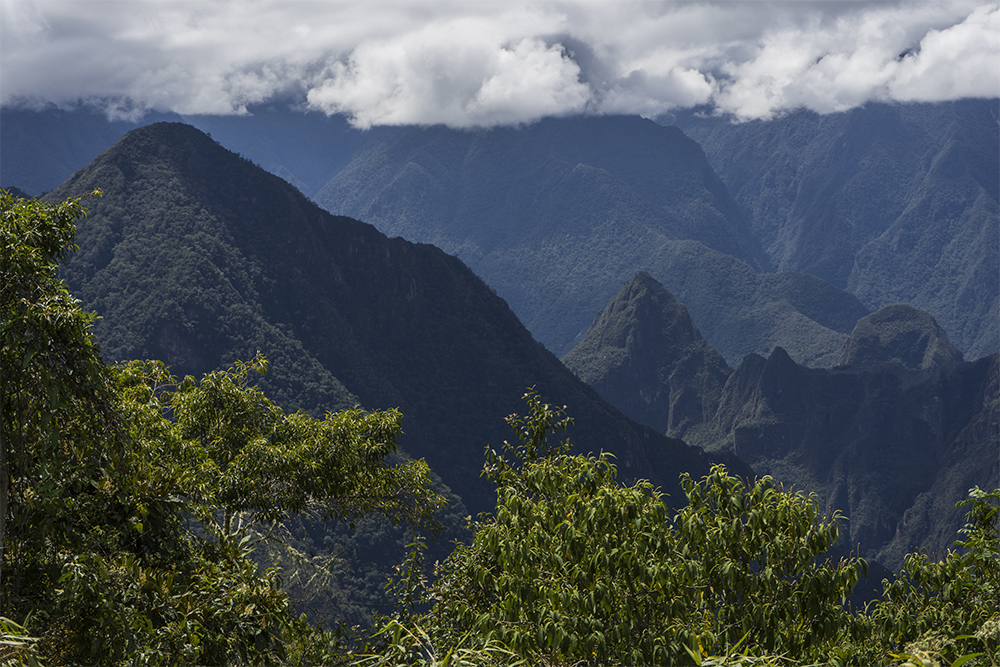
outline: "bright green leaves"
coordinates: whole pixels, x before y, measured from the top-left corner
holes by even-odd
[[[206,506],[222,512],[219,537],[231,536],[240,518],[271,524],[310,508],[328,519],[348,522],[374,514],[412,525],[434,525],[433,513],[444,501],[430,490],[429,470],[423,461],[408,461],[393,466],[388,459],[398,451],[396,439],[400,432],[400,413],[393,410],[369,413],[358,409],[328,414],[320,421],[303,413],[287,414],[267,399],[251,382],[253,375],[266,369],[266,360],[260,356],[252,362],[238,364],[229,370],[209,373],[198,382],[188,378],[176,390],[165,392],[159,399],[176,420],[177,435],[202,462],[199,468]]]
[[[107,373],[89,331],[94,316],[83,312],[56,275],[57,263],[74,249],[75,229],[73,222],[85,212],[78,199],[51,206],[34,200],[17,199],[0,190],[0,575],[0,603],[17,594],[21,573],[32,555],[42,550],[57,550],[82,539],[81,533],[66,529],[86,520],[95,503],[78,493],[81,489],[106,487],[107,477],[114,468],[121,444],[112,427],[112,400],[106,390]],[[100,450],[80,445],[82,441],[103,437],[105,444]]]
[[[988,493],[976,487],[970,490],[970,498],[958,504],[968,508],[964,527],[958,532],[966,538],[956,543],[961,550],[947,553],[943,559],[934,561],[925,554],[908,554],[903,570],[894,582],[883,581],[883,597],[858,624],[857,634],[881,648],[933,654],[955,663],[973,652],[986,650],[992,664],[1000,663],[1000,488]],[[880,659],[882,652],[872,652]]]
[[[54,206],[0,195],[0,542],[0,566],[0,606],[39,637],[38,653],[54,664],[284,664],[287,642],[307,645],[313,634],[292,618],[276,572],[260,570],[247,556],[272,526],[294,514],[308,512],[341,522],[375,514],[409,525],[435,525],[434,512],[444,501],[431,490],[426,463],[402,461],[395,442],[400,430],[400,413],[349,411],[318,420],[301,413],[285,414],[255,387],[251,378],[267,369],[264,357],[195,379],[176,380],[161,362],[133,362],[110,368],[104,364],[89,332],[93,316],[83,312],[56,276],[56,262],[73,250],[74,220],[83,213],[77,200]]]
[[[961,664],[1000,650],[1000,509],[1000,492],[972,491],[961,553],[937,562],[912,554],[900,579],[888,584],[882,602],[854,613],[844,602],[868,568],[860,558],[829,558],[828,551],[840,540],[839,514],[822,515],[814,495],[785,491],[767,477],[749,483],[716,466],[702,481],[681,476],[688,504],[671,516],[659,494],[646,483],[624,488],[615,481],[615,468],[606,456],[572,456],[569,441],[546,445],[552,429],[569,425],[562,411],[544,404],[531,392],[528,417],[508,418],[525,447],[504,443],[503,455],[488,450],[486,474],[498,484],[496,512],[474,523],[474,542],[459,546],[439,570],[428,599],[436,604],[424,621],[438,645],[470,636],[494,637],[521,657],[538,664],[614,664],[723,663],[739,649],[768,663],[833,661],[837,664],[872,664],[894,659],[891,649],[938,656]]]
[[[460,546],[440,568],[430,596],[437,603],[428,618],[442,640],[465,633],[490,633],[519,655],[537,662],[577,664],[661,664],[690,660],[689,646],[720,650],[739,642],[752,649],[810,655],[846,633],[847,615],[840,604],[864,571],[864,561],[824,562],[820,558],[838,539],[837,515],[826,519],[817,512],[814,497],[780,491],[767,477],[750,486],[717,467],[703,481],[681,478],[690,504],[672,517],[660,494],[645,482],[627,488],[617,483],[615,468],[607,456],[573,456],[567,440],[548,445],[551,433],[570,424],[562,411],[543,403],[533,391],[526,396],[529,416],[507,418],[522,445],[504,443],[503,454],[488,450],[485,474],[499,486],[496,512],[474,524],[474,542]]]
[[[523,492],[529,489],[523,477],[532,462],[550,456],[557,456],[567,454],[571,446],[568,439],[554,443],[550,441],[557,431],[566,431],[573,422],[562,409],[543,403],[535,390],[531,389],[523,397],[529,409],[527,418],[516,414],[509,415],[506,420],[511,430],[519,439],[516,445],[504,440],[500,452],[487,448],[483,475],[495,484],[501,493],[505,486],[517,492]]]
[[[606,660],[626,649],[655,654],[664,627],[656,623],[657,614],[669,601],[674,579],[664,559],[671,549],[670,535],[660,530],[670,517],[658,494],[646,483],[628,489],[616,483],[616,472],[608,457],[571,456],[569,440],[550,443],[552,435],[572,424],[563,411],[543,403],[533,391],[527,394],[528,416],[511,415],[507,420],[521,444],[504,443],[502,454],[489,449],[484,474],[498,485],[498,503],[495,517],[476,525],[476,540],[469,549],[459,549],[442,568],[439,590],[447,593],[434,612],[449,615],[463,627],[495,631],[498,638],[523,655],[545,655],[553,659]]]
[[[826,519],[818,516],[815,496],[782,491],[767,476],[750,485],[726,474],[723,468],[717,467],[700,483],[682,474],[682,485],[690,503],[679,511],[674,522],[683,555],[697,561],[698,611],[710,620],[704,634],[722,648],[746,637],[748,644],[770,652],[788,652],[801,656],[835,638],[847,628],[848,615],[841,604],[867,569],[863,559],[835,562],[820,559],[839,539],[838,514]]]
[[[73,533],[56,524],[47,530],[61,539],[61,551],[35,551],[30,558],[57,585],[30,591],[62,630],[42,637],[46,652],[88,662],[114,662],[141,657],[152,664],[184,662],[221,665],[237,661],[268,665],[283,660],[286,633],[292,628],[288,600],[274,571],[260,572],[249,556],[258,541],[271,537],[271,529],[290,516],[306,512],[343,522],[375,514],[406,524],[434,527],[434,512],[444,501],[430,489],[429,470],[423,461],[394,461],[400,416],[396,411],[368,413],[357,409],[316,419],[302,413],[286,414],[250,383],[267,362],[261,357],[233,368],[178,382],[161,362],[132,362],[111,368],[108,395],[113,398],[111,428],[124,446],[108,464],[114,473],[91,479],[80,492],[66,476],[42,462],[31,482],[31,496],[60,498],[60,514],[74,517]],[[96,432],[69,441],[85,452],[101,451],[102,434]],[[75,515],[67,512],[75,508],[88,510]]]

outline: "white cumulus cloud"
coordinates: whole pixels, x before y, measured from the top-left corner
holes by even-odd
[[[693,2],[638,0],[366,0],[0,0],[0,105],[101,103],[111,115],[139,115],[149,109],[183,113],[245,113],[253,104],[283,99],[329,113],[344,113],[359,127],[383,124],[445,124],[462,127],[530,122],[544,116],[584,113],[635,113],[652,117],[678,107],[708,105],[741,118],[764,118],[800,107],[830,113],[874,101],[931,101],[1000,95],[1000,3],[977,0],[905,1],[740,0]]]

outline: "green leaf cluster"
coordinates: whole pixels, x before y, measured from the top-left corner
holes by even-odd
[[[855,586],[867,573],[867,562],[855,557],[833,559],[827,553],[839,540],[841,514],[822,515],[814,495],[784,490],[767,477],[748,483],[717,466],[701,480],[681,476],[688,505],[672,513],[649,483],[621,486],[608,456],[571,456],[569,440],[554,437],[572,423],[562,410],[543,403],[533,390],[526,395],[528,415],[507,417],[520,442],[488,450],[484,473],[497,487],[497,509],[473,523],[474,537],[436,567],[437,579],[429,584],[420,574],[419,549],[415,550],[397,583],[410,609],[383,622],[362,664],[381,665],[477,664],[628,665],[655,664],[744,665],[995,665],[1000,661],[1000,493],[972,489],[960,550],[939,561],[912,553],[898,579],[883,582],[883,598],[857,610],[845,602]],[[434,606],[427,613],[413,613],[416,598]]]
[[[495,515],[479,517],[471,544],[461,544],[441,566],[427,596],[435,605],[424,621],[442,646],[471,634],[492,636],[524,659],[559,664],[668,664],[691,659],[689,650],[722,650],[743,640],[754,650],[803,656],[818,655],[850,630],[850,617],[842,603],[866,568],[859,558],[830,563],[821,556],[839,539],[838,518],[819,515],[814,497],[781,491],[768,477],[749,485],[717,466],[701,481],[681,476],[689,505],[672,515],[660,493],[644,482],[627,487],[616,482],[616,469],[607,455],[589,456],[570,455],[568,440],[550,443],[552,432],[570,425],[562,410],[543,403],[532,391],[527,396],[529,415],[507,418],[521,444],[505,443],[500,452],[489,450],[484,474],[497,485],[498,500]]]
[[[965,539],[956,542],[957,551],[949,551],[942,559],[933,559],[926,554],[912,553],[907,556],[902,571],[896,581],[883,581],[883,597],[859,623],[864,646],[871,653],[872,644],[891,649],[907,659],[926,659],[939,664],[943,660],[954,665],[964,664],[974,657],[983,657],[976,664],[1000,665],[1000,488],[989,493],[975,487],[959,506],[968,508],[965,525],[959,532]]]

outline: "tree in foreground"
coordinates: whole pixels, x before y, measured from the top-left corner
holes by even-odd
[[[912,553],[907,555],[902,572],[893,582],[883,581],[883,597],[858,619],[856,656],[859,663],[883,661],[887,656],[912,665],[989,665],[993,667],[1000,665],[1000,488],[988,493],[974,486],[968,499],[960,502],[959,506],[968,508],[956,551],[949,551],[942,559],[932,559],[926,554]]]
[[[566,429],[572,421],[532,392],[527,393],[528,415],[507,418],[519,442],[488,451],[484,474],[497,485],[497,510],[473,523],[473,541],[460,545],[436,571],[438,579],[428,586],[421,573],[418,548],[397,581],[406,610],[384,621],[361,665],[497,664],[598,665],[688,664],[711,665],[895,665],[933,667],[1000,666],[1000,490],[989,493],[974,488],[963,505],[969,507],[958,550],[937,561],[912,553],[898,579],[883,582],[883,599],[853,611],[845,601],[867,567],[861,558],[831,559],[825,554],[839,539],[838,515],[822,516],[813,495],[784,491],[766,477],[749,484],[716,467],[701,481],[682,476],[687,505],[673,513],[649,484],[619,485],[608,456],[571,456],[569,440],[555,441],[553,434]],[[412,610],[420,600],[431,608],[419,614]]]
[[[267,369],[264,357],[195,379],[176,380],[160,362],[135,362],[106,367],[90,334],[91,315],[83,313],[56,276],[57,262],[73,249],[74,221],[83,211],[78,199],[54,206],[0,194],[2,382],[0,413],[0,535],[2,539],[0,606],[10,625],[38,635],[37,653],[55,664],[284,664],[304,652],[321,653],[326,638],[293,617],[277,571],[261,571],[250,557],[255,542],[269,537],[270,529],[291,515],[309,511],[330,520],[350,522],[362,516],[378,515],[413,525],[431,525],[441,498],[431,491],[427,465],[421,461],[390,465],[387,458],[396,451],[400,415],[395,411],[367,413],[357,409],[316,419],[301,413],[286,414],[252,385],[252,376]]]
[[[385,632],[405,639],[423,631],[426,640],[411,645],[414,660],[431,645],[441,655],[472,644],[506,650],[531,664],[688,664],[703,655],[741,645],[744,650],[806,657],[820,654],[846,636],[851,626],[843,602],[865,569],[860,559],[829,561],[822,556],[839,538],[836,518],[819,514],[814,496],[781,491],[768,477],[750,485],[717,467],[703,480],[682,479],[689,504],[674,515],[648,482],[626,487],[617,483],[610,457],[571,455],[569,440],[556,441],[552,434],[566,429],[572,421],[530,391],[527,417],[513,415],[507,419],[520,442],[488,451],[484,474],[497,485],[498,500],[495,515],[479,517],[471,544],[459,546],[441,567],[425,598],[434,608],[407,623],[395,618]]]

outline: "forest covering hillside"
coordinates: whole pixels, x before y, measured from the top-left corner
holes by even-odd
[[[672,264],[689,270],[694,294],[732,288],[722,267],[746,267],[736,291],[751,307],[728,321],[733,340],[756,321],[759,342],[782,334],[809,343],[813,325],[835,332],[811,349],[814,361],[838,352],[853,365],[827,370],[799,366],[780,346],[767,358],[751,354],[718,390],[728,369],[680,303],[648,274],[639,274],[596,318],[579,367],[620,374],[619,390],[642,372],[640,400],[667,412],[666,426],[698,439],[714,456],[627,419],[576,378],[523,328],[510,308],[457,258],[319,209],[294,188],[187,125],[165,122],[134,130],[40,203],[3,198],[4,293],[17,310],[3,313],[3,380],[17,398],[2,404],[5,432],[16,434],[13,550],[3,560],[45,576],[0,581],[0,595],[17,603],[18,621],[39,630],[46,660],[90,655],[114,665],[134,660],[269,664],[435,662],[442,653],[501,662],[662,664],[745,650],[765,660],[858,665],[931,656],[966,665],[1000,657],[996,633],[998,496],[966,485],[997,482],[998,355],[967,363],[932,321],[904,305],[868,316],[854,297],[806,274],[757,274],[749,266],[689,239],[670,243]],[[425,582],[417,546],[392,589],[402,603],[390,618],[365,617],[367,659],[346,653],[339,637],[294,617],[285,584],[248,560],[255,547],[265,563],[272,553],[242,539],[243,520],[284,523],[310,494],[333,494],[325,518],[343,520],[399,510],[418,524],[439,500],[423,463],[388,459],[398,440],[412,455],[423,456],[471,507],[489,509]],[[963,551],[936,562],[910,553],[897,582],[886,582],[878,603],[860,610],[843,604],[868,569],[864,562],[834,549],[842,532],[866,552],[898,564],[915,543],[947,545],[964,513]],[[358,404],[387,412],[345,412],[317,420],[273,406],[248,379],[263,360],[208,373],[258,351],[270,355],[274,369],[259,385],[286,406],[322,410]],[[102,187],[79,229],[80,250],[61,268],[74,293],[103,317],[94,324],[56,280],[54,261],[68,254],[75,203],[55,203]],[[311,517],[288,574],[316,548],[342,548],[346,543]],[[189,377],[176,382],[156,362],[106,368],[89,337],[92,324],[110,359],[158,356]],[[758,479],[730,446],[780,478],[819,491],[819,498],[789,491],[770,478]],[[25,627],[3,620],[17,658],[34,658]],[[406,487],[374,505],[365,490],[375,481]],[[845,498],[856,520],[822,511]],[[907,510],[890,542],[886,520]],[[371,570],[351,585],[372,586]],[[364,540],[388,539],[371,529]]]
[[[854,325],[873,318],[854,296],[805,273],[758,273],[751,264],[821,271],[819,265],[780,257],[805,257],[805,237],[792,222],[766,224],[754,196],[770,202],[772,181],[761,181],[756,195],[748,188],[763,147],[794,139],[811,148],[788,156],[804,183],[793,199],[816,210],[825,197],[859,206],[855,190],[874,170],[864,142],[834,160],[829,136],[851,137],[863,127],[876,141],[882,158],[905,145],[931,145],[927,119],[947,115],[942,106],[915,106],[851,118],[802,116],[768,124],[737,126],[692,117],[676,119],[688,132],[702,139],[742,194],[743,215],[708,166],[698,147],[675,132],[633,118],[554,120],[518,131],[456,132],[442,128],[384,129],[361,135],[336,119],[263,108],[247,119],[200,118],[222,137],[239,143],[316,192],[325,172],[334,174],[318,197],[362,212],[366,219],[405,236],[429,239],[495,266],[499,292],[528,290],[539,307],[535,327],[559,326],[594,315],[585,309],[639,258],[668,282],[700,331],[724,357],[721,367],[692,376],[687,352],[666,363],[677,340],[646,341],[645,357],[637,361],[629,351],[618,362],[629,366],[623,391],[608,391],[608,347],[601,348],[601,371],[581,371],[582,344],[565,360],[609,400],[639,422],[715,449],[728,435],[710,427],[727,362],[736,367],[748,353],[766,356],[780,346],[798,363],[821,367],[862,359],[863,338]],[[81,238],[88,241],[65,274],[91,306],[108,311],[97,330],[110,357],[168,357],[183,374],[213,368],[260,349],[272,349],[273,371],[263,384],[281,402],[314,411],[360,403],[421,407],[422,421],[448,422],[447,411],[423,384],[398,377],[400,372],[368,358],[369,336],[334,307],[335,326],[314,313],[305,328],[293,327],[314,305],[279,296],[263,266],[303,263],[247,233],[251,251],[195,196],[164,204],[162,194],[136,192],[136,187],[160,188],[164,174],[129,187],[134,207],[148,209],[164,223],[200,226],[194,245],[170,245],[160,229],[124,236],[118,231],[133,214],[95,212],[100,241],[84,227]],[[65,136],[104,137],[93,117],[50,110],[49,126],[81,122],[89,129]],[[260,238],[267,238],[267,218],[280,217],[284,202],[263,213],[244,204],[231,219],[259,217]],[[241,178],[200,171],[189,178],[220,183],[223,191],[243,187]],[[324,350],[316,327],[335,334],[349,355]],[[970,162],[971,176],[981,182],[990,167],[986,159]],[[406,430],[417,443],[434,437],[422,423]],[[800,254],[775,250],[785,238],[799,238]],[[155,272],[137,269],[133,258],[147,259],[158,252]],[[369,301],[406,314],[406,308],[373,293]],[[35,141],[73,146],[69,140],[36,132]],[[971,104],[948,106],[957,117],[982,110]],[[646,395],[636,391],[635,372],[649,374]],[[827,187],[808,185],[823,174],[822,164],[832,169]],[[735,142],[742,133],[766,131],[766,139]],[[837,252],[840,245],[816,236],[814,246]],[[312,270],[308,280],[292,277],[295,294],[319,273]],[[396,341],[378,354],[407,349],[409,341]],[[420,375],[430,368],[409,363],[404,374]],[[30,119],[5,110],[5,116],[31,128]],[[861,212],[854,212],[855,237],[864,232]],[[744,262],[705,244],[744,254]],[[674,411],[660,409],[652,386]],[[758,252],[748,233],[767,240]],[[470,416],[464,437],[473,437],[475,420]],[[990,297],[988,280],[973,285]],[[476,464],[470,461],[462,477],[474,476]],[[913,129],[914,117],[924,123],[923,135]],[[109,261],[113,247],[126,260]],[[897,128],[895,134],[882,132],[880,123]],[[513,409],[513,391],[501,413]],[[307,136],[320,138],[303,151]],[[353,387],[370,384],[364,397]],[[962,355],[948,343],[950,359]],[[815,219],[800,211],[792,220]],[[977,218],[989,233],[989,217]],[[315,237],[296,228],[292,236]],[[515,311],[527,301],[511,299]],[[947,182],[927,181],[947,191]],[[812,230],[828,227],[814,220]],[[183,294],[183,309],[173,294]]]
[[[835,114],[793,113],[775,120],[732,124],[728,119],[685,113],[662,118],[697,140],[706,153],[667,130],[635,118],[554,119],[517,130],[481,132],[412,127],[353,130],[342,118],[295,111],[279,104],[253,107],[247,116],[185,118],[223,144],[291,182],[333,212],[347,214],[414,241],[432,242],[459,256],[505,298],[535,337],[560,356],[582,339],[591,318],[630,276],[644,269],[684,303],[701,331],[734,367],[749,353],[767,354],[779,344],[800,364],[832,367],[857,318],[895,301],[909,303],[934,315],[969,359],[1000,349],[998,214],[997,100],[968,100],[955,102],[875,105]],[[85,109],[32,111],[0,109],[0,185],[21,187],[32,195],[53,188],[133,126],[109,121]],[[752,267],[787,271],[778,288],[748,269]],[[817,276],[834,287],[798,283],[802,273]],[[696,280],[686,279],[693,265],[711,267]],[[845,289],[861,300],[851,304],[836,289]]]
[[[853,293],[871,310],[902,301],[931,313],[969,359],[979,358],[1000,349],[1000,208],[1000,136],[997,121],[1000,109],[998,100],[963,100],[938,104],[871,104],[842,113],[821,115],[803,110],[774,120],[735,124],[685,113],[664,121],[677,124],[703,147],[710,163],[747,214],[754,236],[777,270],[807,272]]]
[[[779,341],[805,364],[832,364],[856,319],[868,312],[855,298],[812,278],[797,274],[761,274],[770,265],[749,232],[748,221],[709,166],[699,146],[676,130],[634,117],[606,117],[585,119],[551,119],[526,128],[462,131],[440,128],[392,130],[368,145],[316,196],[320,206],[371,222],[384,232],[434,244],[458,255],[504,297],[537,339],[561,356],[581,339],[593,315],[636,271],[646,270],[686,304],[705,336],[735,365],[747,353],[770,350]]]
[[[46,198],[55,200],[101,187],[105,193],[79,227],[79,252],[62,268],[64,277],[85,306],[102,316],[94,330],[109,359],[160,358],[182,375],[205,372],[264,351],[274,367],[264,386],[283,404],[315,412],[360,402],[366,409],[398,408],[404,413],[402,447],[412,455],[424,458],[474,512],[492,506],[491,492],[478,482],[482,447],[508,437],[503,417],[517,409],[520,396],[532,386],[549,399],[576,409],[578,445],[585,450],[615,452],[626,478],[646,477],[674,489],[679,470],[708,470],[709,460],[698,450],[634,424],[604,402],[531,337],[504,302],[458,260],[433,247],[385,237],[370,225],[325,213],[284,182],[225,149],[194,128],[179,124],[159,124],[134,130]]]
[[[530,387],[576,411],[575,441],[583,451],[603,451],[617,455],[624,480],[651,479],[679,498],[678,474],[683,471],[707,472],[712,461],[726,460],[734,471],[750,474],[749,468],[733,456],[715,457],[628,420],[567,370],[527,332],[503,301],[462,263],[433,247],[385,237],[368,224],[332,216],[305,199],[295,188],[227,150],[198,130],[182,124],[158,124],[136,129],[45,198],[54,202],[101,187],[104,196],[89,202],[89,216],[79,224],[79,249],[60,271],[84,307],[101,315],[93,330],[107,360],[150,358],[165,361],[175,374],[196,376],[265,353],[271,369],[258,385],[280,405],[316,414],[361,405],[368,409],[399,409],[403,415],[400,442],[406,456],[425,458],[440,481],[435,488],[452,500],[443,519],[448,536],[433,546],[434,557],[445,557],[449,540],[463,533],[465,517],[493,507],[493,489],[480,481],[484,447],[511,437],[502,418],[518,409],[520,396]],[[319,589],[305,580],[291,589],[295,598],[325,618],[370,624],[372,611],[387,603],[384,580],[402,556],[407,534],[377,521],[363,521],[354,535],[307,522],[295,531],[300,550],[346,558]]]

